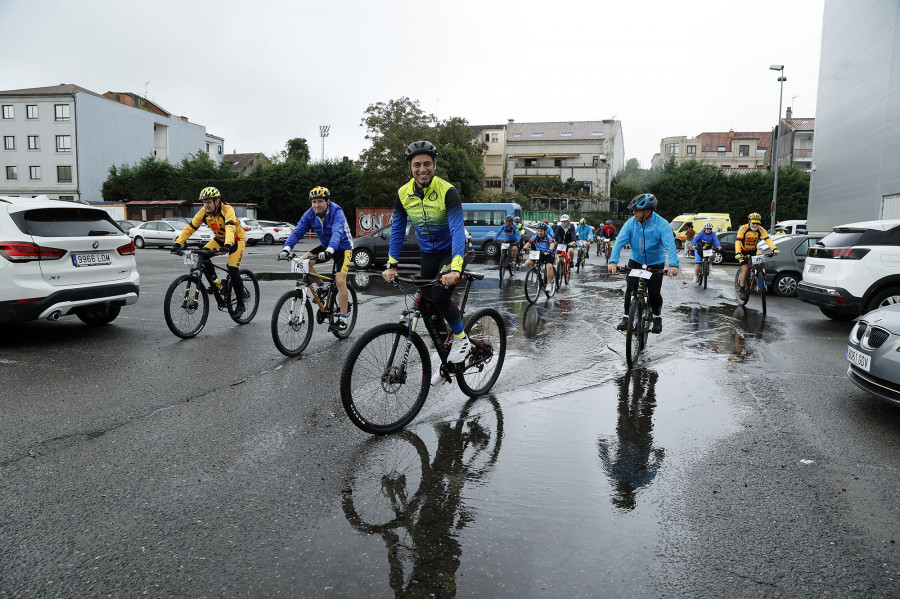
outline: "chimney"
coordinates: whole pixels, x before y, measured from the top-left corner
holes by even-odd
[[[514,119],[508,119],[508,123],[513,123],[514,121]]]
[[[735,137],[735,133],[733,129],[731,129],[728,136],[729,138],[729,140],[734,138]]]
[[[786,113],[785,120],[789,122],[792,118],[792,109],[789,105],[786,109]]]

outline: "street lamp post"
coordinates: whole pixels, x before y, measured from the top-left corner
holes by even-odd
[[[322,139],[322,161],[324,164],[325,158],[325,139],[329,134],[330,129],[330,125],[323,125],[319,127],[320,131],[320,136]]]
[[[780,75],[777,80],[780,84],[778,116],[776,123],[775,136],[775,145],[773,161],[775,174],[774,177],[773,194],[771,206],[771,212],[770,231],[774,231],[778,183],[779,161],[779,149],[780,127],[782,103],[783,91],[783,84],[786,79],[783,75],[784,71],[784,65],[770,65],[770,70],[780,71]]]

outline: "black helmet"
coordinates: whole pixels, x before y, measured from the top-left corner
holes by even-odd
[[[428,154],[434,159],[436,159],[438,153],[436,148],[430,141],[417,141],[410,144],[407,149],[405,155],[408,162],[415,156],[421,154]]]
[[[657,206],[658,202],[654,195],[646,193],[634,197],[628,205],[627,210],[631,211],[638,210],[655,210]]]
[[[548,229],[548,224],[543,222],[539,223],[538,222],[537,229],[547,231]]]

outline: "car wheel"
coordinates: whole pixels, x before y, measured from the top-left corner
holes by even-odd
[[[849,321],[854,319],[856,315],[852,313],[836,311],[832,309],[820,306],[820,310],[824,315],[830,319],[837,321]]]
[[[145,247],[145,242],[143,238],[139,236],[136,236],[133,241],[136,248],[141,249]]]
[[[787,272],[777,275],[773,283],[773,287],[776,294],[783,297],[793,297],[797,295],[798,278],[797,274],[792,272]]]
[[[720,264],[724,261],[724,257],[723,253],[719,252],[715,252],[715,253],[712,260],[713,264]]]
[[[272,245],[274,242],[274,237],[270,234],[266,233],[263,239],[264,244],[268,245]]]
[[[874,295],[867,305],[866,311],[868,312],[881,307],[900,304],[900,288],[896,287],[891,287],[884,289]]]
[[[499,253],[499,246],[492,242],[486,242],[483,247],[486,256],[491,257],[496,257]]]
[[[353,256],[353,261],[357,268],[364,269],[370,268],[372,266],[373,256],[369,250],[365,249],[357,249]]]

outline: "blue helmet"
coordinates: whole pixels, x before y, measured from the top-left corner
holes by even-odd
[[[606,225],[610,225],[613,224],[612,220],[606,220],[605,223]]]
[[[627,210],[631,211],[638,210],[655,210],[658,203],[657,199],[653,194],[645,193],[634,197],[629,204]]]

